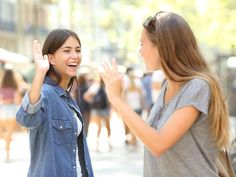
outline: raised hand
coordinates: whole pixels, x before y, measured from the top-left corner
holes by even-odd
[[[41,92],[41,88],[43,84],[44,79],[47,71],[48,71],[49,67],[49,63],[47,55],[46,54],[43,58],[42,54],[41,47],[38,41],[36,39],[33,44],[33,48],[34,58],[36,69],[36,73],[32,82],[31,87],[29,91],[29,99],[31,104],[34,104],[38,102],[40,98]]]
[[[47,72],[49,68],[49,64],[48,57],[47,55],[43,56],[42,55],[42,50],[40,44],[36,39],[33,43],[33,47],[34,59],[36,67],[36,72],[39,74],[46,74],[46,72]]]
[[[115,59],[112,59],[112,65],[108,62],[107,61],[103,62],[102,66],[99,71],[102,78],[105,84],[106,90],[108,97],[112,104],[117,99],[121,99],[122,97],[123,83],[123,79],[122,75],[118,72],[117,67],[117,65]]]

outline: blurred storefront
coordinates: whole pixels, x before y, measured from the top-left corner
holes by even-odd
[[[0,0],[0,47],[10,51],[14,52],[28,56],[31,56],[32,48],[32,39],[36,37],[41,38],[45,36],[48,31],[47,26],[46,19],[47,12],[43,6],[39,1],[33,0],[35,1],[21,0]]]
[[[0,0],[0,57],[1,66],[6,63],[11,63],[15,69],[19,71],[23,74],[28,74],[32,75],[32,43],[34,39],[38,39],[39,41],[43,41],[43,40],[53,26],[48,20],[48,16],[50,16],[50,9],[56,8],[54,4],[57,1],[41,0]],[[27,77],[32,77],[31,75]]]

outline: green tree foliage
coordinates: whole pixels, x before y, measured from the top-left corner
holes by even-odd
[[[140,36],[143,21],[149,16],[155,14],[155,12],[162,10],[173,11],[185,17],[193,30],[200,45],[216,51],[226,53],[231,51],[232,46],[236,46],[236,0],[196,0],[192,1],[186,0],[165,0],[161,1],[145,0],[99,0],[96,5],[96,10],[91,12],[94,20],[92,30],[98,30],[94,34],[93,39],[96,38],[96,40],[92,40],[93,46],[109,57],[116,57],[121,62],[125,64],[139,64],[142,60],[138,60],[139,56],[138,52]]]

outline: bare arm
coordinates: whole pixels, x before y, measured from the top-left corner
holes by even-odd
[[[117,100],[113,102],[113,105],[117,111],[120,116],[131,130],[145,145],[154,155],[159,156],[175,144],[189,129],[192,125],[196,119],[198,115],[198,110],[191,106],[180,109],[175,112],[161,129],[162,130],[158,131],[145,123],[140,116],[135,113],[124,100]]]
[[[173,113],[170,118],[162,128],[158,131],[148,125],[143,121],[141,117],[136,114],[129,106],[126,101],[122,100],[121,96],[122,90],[122,78],[119,74],[116,69],[116,63],[111,67],[108,63],[104,64],[104,72],[100,73],[105,83],[109,99],[120,116],[125,122],[134,134],[139,137],[139,138],[145,145],[155,156],[159,156],[175,144],[189,129],[197,118],[199,111],[192,106],[188,106],[180,109]]]

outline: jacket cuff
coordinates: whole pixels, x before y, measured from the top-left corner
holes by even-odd
[[[42,106],[42,101],[41,96],[39,100],[39,101],[34,104],[30,104],[29,97],[29,93],[27,92],[23,98],[22,102],[22,106],[25,111],[29,114],[33,114],[40,110],[40,109]]]

